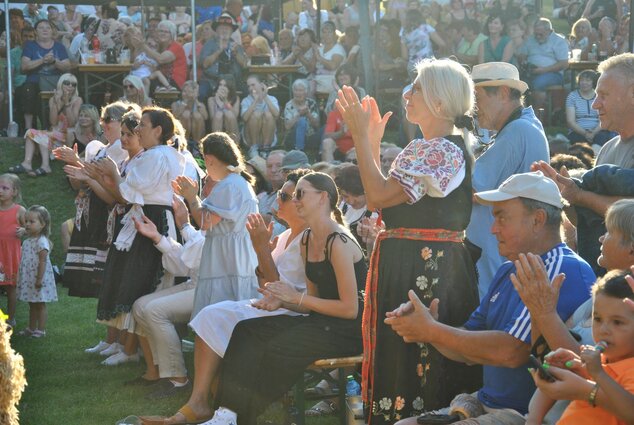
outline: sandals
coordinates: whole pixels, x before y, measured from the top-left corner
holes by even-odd
[[[47,171],[40,167],[34,170],[29,171],[28,174],[29,176],[34,177],[39,177],[44,176],[51,173],[53,171]]]
[[[169,423],[173,425],[182,424],[201,424],[210,420],[213,416],[213,413],[206,416],[199,417],[188,404],[186,404],[178,410],[177,414],[180,413],[184,417],[185,421],[175,422]],[[164,425],[168,423],[167,421],[169,418],[153,416],[142,416],[141,419],[143,425]]]
[[[17,174],[22,174],[32,172],[33,170],[28,169],[23,166],[22,164],[18,164],[18,165],[10,167],[8,170],[10,173]]]
[[[305,411],[304,413],[306,417],[318,417],[331,415],[337,412],[337,407],[334,402],[330,401],[321,401],[316,404],[311,408]]]

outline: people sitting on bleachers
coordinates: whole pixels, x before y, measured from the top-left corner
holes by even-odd
[[[478,64],[489,62],[510,62],[514,54],[511,39],[504,32],[505,24],[500,16],[495,14],[490,14],[486,21],[484,28],[484,33],[488,38],[480,44],[478,52]]]
[[[335,25],[332,21],[327,21],[322,23],[321,34],[321,45],[313,44],[313,53],[316,62],[315,69],[315,85],[314,92],[327,94],[331,91],[335,73],[337,69],[343,62],[346,56],[345,50],[338,42]]]
[[[207,109],[204,103],[198,100],[199,90],[198,83],[192,80],[188,80],[183,85],[181,93],[181,100],[172,103],[171,110],[175,118],[181,122],[186,133],[187,140],[192,140],[197,141],[202,139],[206,132],[206,123],[209,117]]]
[[[284,126],[286,133],[284,140],[284,146],[287,150],[318,151],[321,143],[320,134],[318,130],[320,123],[319,110],[316,101],[308,97],[309,91],[309,85],[307,80],[299,79],[294,81],[292,87],[293,97],[289,100],[285,106],[283,114]]]
[[[277,139],[276,132],[276,121],[280,114],[279,104],[276,98],[268,93],[268,87],[261,81],[259,76],[254,74],[247,78],[247,86],[250,93],[241,101],[240,110],[241,118],[244,123],[243,141],[250,148],[249,152],[250,156],[254,156],[259,149],[268,150],[274,143]]]
[[[133,75],[129,75],[124,78],[123,83],[124,92],[121,100],[138,105],[141,107],[152,106],[153,102],[148,93],[148,89],[139,77]]]
[[[233,139],[237,141],[240,134],[238,124],[238,119],[240,116],[240,106],[241,102],[240,98],[236,92],[236,84],[233,75],[225,75],[220,78],[215,94],[209,97],[207,102],[212,132],[223,131],[230,135]]]

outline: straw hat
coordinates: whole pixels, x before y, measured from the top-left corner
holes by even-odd
[[[245,162],[250,165],[255,169],[264,177],[266,177],[266,173],[267,169],[266,160],[262,157],[258,155],[256,155],[249,160]]]
[[[223,12],[217,19],[216,21],[212,23],[212,28],[215,32],[219,25],[227,25],[232,27],[232,31],[234,31],[239,27],[236,23],[234,18],[229,14],[225,12]]]
[[[507,86],[519,90],[522,94],[528,89],[528,85],[524,81],[520,81],[518,69],[514,65],[503,62],[489,62],[473,66],[471,77],[476,87],[497,86]]]

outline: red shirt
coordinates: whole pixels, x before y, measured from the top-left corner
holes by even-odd
[[[344,121],[338,109],[334,108],[328,115],[324,131],[325,134],[331,133],[339,131],[343,128]],[[343,135],[339,139],[335,140],[338,150],[345,154],[354,147],[354,143],[349,130]]]
[[[167,50],[171,52],[175,56],[175,60],[170,63],[161,65],[160,69],[167,79],[172,79],[177,84],[179,89],[181,89],[187,78],[187,62],[185,53],[182,45],[175,41],[173,41],[170,45]]]

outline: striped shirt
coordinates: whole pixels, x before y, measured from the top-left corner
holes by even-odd
[[[575,120],[577,124],[585,130],[594,130],[599,124],[598,112],[594,109],[592,109],[592,104],[596,96],[596,92],[591,99],[585,99],[580,93],[578,89],[569,94],[566,100],[566,108],[571,108],[572,106],[575,110]]]
[[[530,313],[515,290],[509,276],[516,271],[513,262],[507,261],[501,266],[480,305],[465,324],[464,327],[469,330],[503,331],[524,343],[531,345],[531,326]],[[541,256],[551,280],[560,273],[567,275],[561,289],[557,309],[559,315],[565,322],[580,305],[590,297],[590,288],[596,278],[590,266],[562,242]],[[527,413],[528,403],[535,388],[531,376],[526,371],[526,367],[508,368],[492,366],[484,366],[484,384],[478,395],[481,402],[489,407],[496,408],[512,408],[523,414]]]

